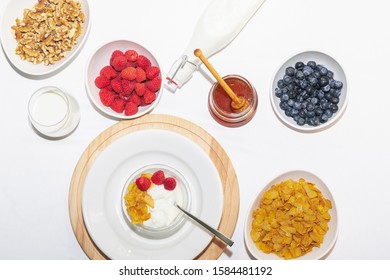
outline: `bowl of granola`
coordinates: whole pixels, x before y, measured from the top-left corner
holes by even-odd
[[[90,20],[89,5],[87,0],[74,0],[66,1],[44,0],[40,1],[34,0],[19,1],[11,0],[5,8],[3,12],[1,25],[0,36],[3,49],[11,65],[18,71],[30,76],[43,76],[52,74],[57,72],[71,61],[81,49],[87,38],[90,28]]]

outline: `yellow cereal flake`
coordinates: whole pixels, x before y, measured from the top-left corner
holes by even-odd
[[[257,248],[265,253],[273,253],[284,259],[290,259],[302,256],[311,251],[313,247],[320,247],[329,228],[328,223],[331,217],[328,211],[332,208],[332,204],[330,200],[324,198],[320,190],[318,190],[314,184],[307,182],[302,178],[297,181],[289,179],[273,186],[268,190],[264,194],[260,201],[259,207],[253,211],[252,215],[253,219],[252,223],[252,227],[250,235]]]
[[[141,191],[137,186],[135,182],[131,182],[128,187],[128,191],[124,198],[127,211],[131,219],[133,224],[143,224],[144,221],[148,220],[151,216],[148,206],[154,209],[154,201],[152,197],[145,191]],[[152,174],[143,174],[140,176],[150,178]]]

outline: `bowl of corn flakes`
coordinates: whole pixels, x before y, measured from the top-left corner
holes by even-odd
[[[141,168],[130,175],[124,186],[121,198],[122,209],[125,219],[132,230],[143,237],[154,239],[159,239],[166,238],[176,233],[183,226],[186,219],[181,211],[177,208],[175,204],[179,205],[190,212],[191,204],[191,193],[187,182],[184,176],[177,170],[165,164],[152,164]]]
[[[285,173],[273,179],[260,192],[254,200],[247,214],[245,224],[244,235],[246,247],[250,255],[256,259],[273,260],[294,259],[305,260],[322,259],[326,258],[334,246],[337,239],[337,233],[338,221],[336,205],[332,195],[326,184],[317,176],[309,172],[301,170],[293,170]]]

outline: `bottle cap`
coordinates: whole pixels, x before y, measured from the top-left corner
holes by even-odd
[[[192,76],[194,72],[197,68],[197,64],[195,63],[199,60],[195,57],[193,59],[189,60],[187,55],[183,55],[181,58],[175,61],[166,77],[166,81],[165,85],[170,91],[175,92],[177,88],[181,88]]]

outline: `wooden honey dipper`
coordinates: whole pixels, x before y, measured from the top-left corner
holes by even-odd
[[[205,57],[200,49],[197,49],[194,51],[194,55],[199,58],[211,73],[216,79],[222,87],[232,100],[231,105],[232,110],[236,113],[239,113],[244,111],[249,105],[249,101],[243,97],[241,96],[237,96],[229,86],[217,72],[214,68],[208,61],[206,57]]]

